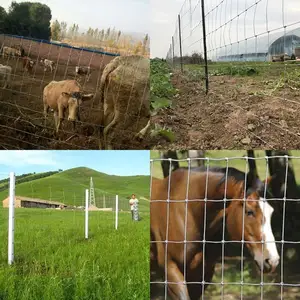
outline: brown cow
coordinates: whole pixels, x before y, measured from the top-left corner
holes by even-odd
[[[273,208],[260,197],[265,185],[256,179],[250,180],[250,174],[248,178],[251,184],[246,185],[246,201],[243,201],[245,185],[245,174],[231,167],[227,180],[223,169],[216,169],[208,172],[201,171],[189,172],[185,169],[179,169],[171,173],[171,178],[168,177],[162,180],[153,178],[151,189],[151,202],[150,207],[151,219],[151,273],[162,273],[164,277],[162,282],[167,282],[169,296],[175,300],[198,300],[213,277],[215,265],[222,252],[223,224],[227,224],[224,229],[232,241],[242,241],[243,231],[245,244],[258,266],[264,271],[274,271],[279,262],[279,257],[271,227],[271,219]],[[225,189],[227,202],[223,203]],[[155,284],[151,284],[151,291],[154,291]]]
[[[32,73],[33,68],[35,64],[35,60],[34,62],[30,57],[25,56],[27,57],[23,57],[23,69],[26,69],[24,70],[30,73]]]
[[[65,112],[68,108],[68,120],[73,122],[73,126],[75,130],[75,122],[80,120],[80,105],[85,101],[89,100],[93,98],[94,94],[87,94],[83,93],[80,84],[75,80],[66,80],[62,81],[52,81],[44,88],[43,97],[44,110],[45,122],[46,127],[46,120],[49,109],[51,109],[54,111],[54,115],[56,131],[58,133],[61,123],[64,118]]]

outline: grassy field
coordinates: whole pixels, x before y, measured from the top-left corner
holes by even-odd
[[[234,167],[242,171],[246,171],[246,160],[240,158],[247,154],[247,150],[207,150],[205,156],[211,158],[210,165],[215,166],[226,167],[225,157],[231,158],[228,164],[229,167]],[[266,168],[265,151],[261,150],[254,150],[255,158],[259,158],[256,162],[258,173],[261,179],[264,179],[266,176]],[[299,159],[293,159],[291,160],[298,184],[300,184],[300,176],[296,176],[299,174],[300,175],[300,150],[293,150],[289,152],[291,156],[299,157]],[[159,178],[163,178],[162,170],[161,168],[160,161],[153,161],[153,176]],[[151,151],[151,159],[159,158],[159,151]],[[187,166],[187,161],[183,161],[179,163],[182,166]],[[220,160],[212,160],[214,159],[222,159]]]
[[[92,176],[94,185],[96,199],[105,195],[113,198],[118,193],[120,201],[128,202],[128,198],[133,192],[140,200],[139,207],[141,211],[149,211],[149,202],[141,199],[149,199],[149,184],[150,180],[149,176],[119,176],[109,175],[87,168],[81,167],[68,170],[52,175],[48,177],[22,183],[16,185],[16,195],[55,201],[62,202],[68,205],[72,205],[79,206],[84,205],[84,197],[85,189],[89,188],[90,180]],[[8,190],[0,191],[0,199],[5,199],[8,194]]]
[[[84,212],[31,209],[17,209],[15,223],[15,263],[11,268],[7,264],[7,236],[8,210],[1,208],[0,213],[0,270],[0,300],[96,300],[103,299],[118,300],[149,299],[149,214],[141,213],[142,221],[132,223],[130,213],[119,213],[119,230],[114,230],[114,213],[105,212],[90,212],[89,225],[89,240],[84,240]]]

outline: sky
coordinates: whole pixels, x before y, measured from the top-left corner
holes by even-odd
[[[60,169],[64,170],[77,167],[86,167],[111,175],[127,176],[138,175],[150,175],[150,151],[122,151],[120,150],[116,151],[80,150],[73,151],[69,150],[13,150],[0,151],[0,179],[7,178],[10,172],[15,172],[17,176],[26,173],[53,171]]]
[[[150,28],[149,23],[149,0],[109,0],[111,1],[103,0],[90,0],[86,1],[76,0],[30,0],[30,2],[39,2],[48,5],[52,12],[53,19],[57,19],[60,21],[65,21],[68,23],[77,23],[80,28],[88,29],[89,27],[98,28],[104,28],[115,27],[125,32],[133,32],[148,33]],[[7,9],[10,5],[12,1],[10,0],[1,0],[0,5]],[[24,2],[24,0],[14,0],[17,2]]]
[[[233,51],[239,53],[249,53],[249,48],[255,49],[255,35],[260,36],[269,31],[273,33],[278,29],[283,30],[283,25],[287,26],[288,31],[300,26],[300,4],[299,0],[290,0],[286,1],[278,0],[222,0],[211,0],[205,2],[207,42],[207,46],[210,56],[216,55],[216,52],[224,51],[226,45],[228,52]],[[183,43],[183,54],[190,54],[195,51],[203,52],[202,36],[201,9],[200,0],[151,0],[151,28],[150,32],[151,42],[151,57],[160,57],[165,58],[170,45],[173,34],[175,39],[175,55],[179,56],[179,35],[177,31],[175,34],[175,27],[179,12],[181,15],[182,39]],[[247,43],[240,43],[240,48],[230,49],[231,45],[239,41],[245,41],[247,38]],[[269,35],[265,34],[265,40]]]
[[[158,57],[165,58],[170,44],[172,35],[174,34],[175,28],[175,24],[177,16],[183,4],[184,0],[150,0],[151,6],[150,30],[151,52],[151,58]]]

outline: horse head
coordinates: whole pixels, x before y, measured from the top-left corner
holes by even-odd
[[[266,201],[265,197],[268,185],[272,179],[271,177],[262,182],[256,177],[252,177],[247,173],[246,186],[244,181],[236,181],[232,178],[228,178],[227,183],[227,188],[226,197],[230,203],[225,210],[220,211],[213,223],[218,222],[225,214],[226,220],[226,228],[231,241],[239,241],[245,244],[251,255],[254,259],[258,267],[264,272],[274,272],[279,263],[280,258],[277,249],[274,236],[271,225],[271,218],[274,210],[272,206]]]

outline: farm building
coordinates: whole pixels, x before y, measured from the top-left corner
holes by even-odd
[[[300,28],[297,28],[286,32],[282,31],[261,36],[256,39],[250,39],[234,44],[225,47],[218,53],[217,60],[220,61],[270,61],[272,55],[280,55],[285,53],[290,56],[295,53],[296,48],[300,47]]]
[[[29,197],[16,196],[15,199],[15,208],[21,208],[19,207],[26,208],[59,208],[64,207],[62,208],[68,207],[64,204],[59,202],[44,200],[40,199],[28,198]],[[3,200],[3,206],[4,208],[8,208],[9,206],[9,197],[7,197],[7,198]]]

